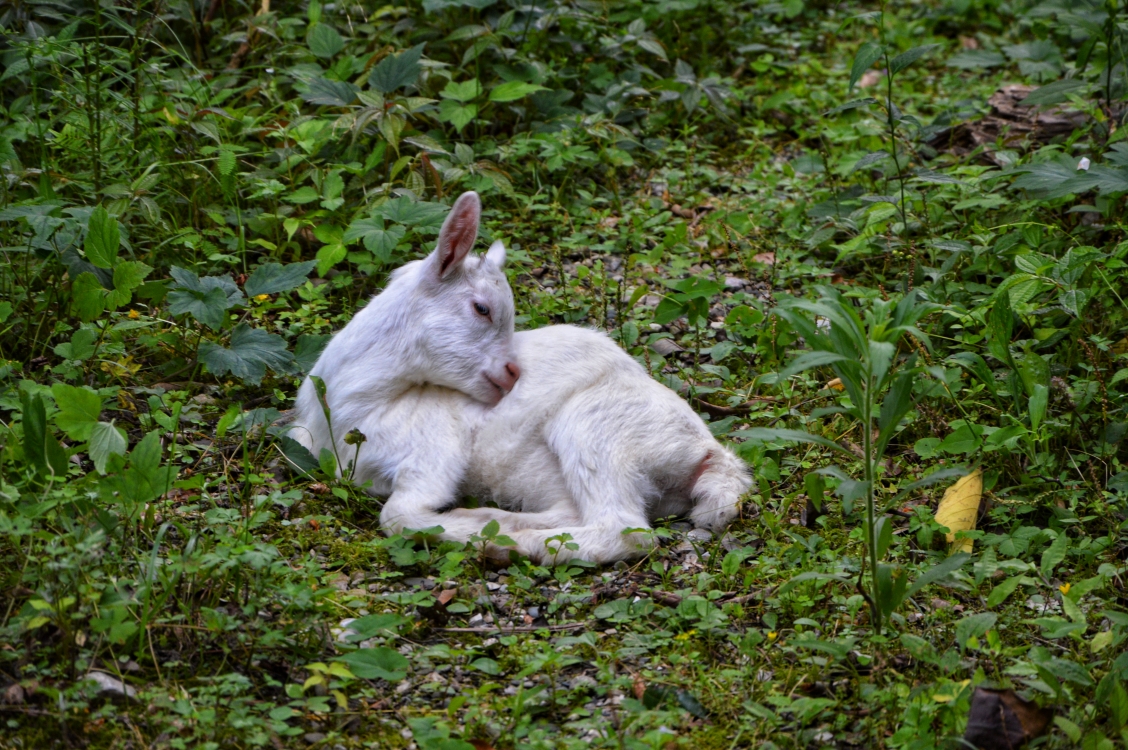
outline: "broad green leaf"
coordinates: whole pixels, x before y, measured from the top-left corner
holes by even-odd
[[[97,422],[93,427],[89,439],[88,453],[99,474],[106,474],[106,465],[111,455],[125,456],[127,447],[127,441],[123,431],[111,423]]]
[[[302,98],[310,104],[340,107],[348,106],[355,100],[358,89],[355,85],[342,81],[336,81],[318,77],[309,82],[307,91],[301,94]]]
[[[1037,384],[1033,386],[1034,393],[1029,397],[1028,408],[1031,424],[1031,429],[1037,430],[1045,416],[1047,411],[1048,401],[1048,389],[1045,385]]]
[[[303,334],[298,337],[294,352],[295,368],[298,373],[308,373],[312,368],[323,350],[331,338],[331,334]]]
[[[477,79],[471,79],[463,82],[457,83],[450,81],[440,93],[440,95],[443,99],[466,103],[471,101],[481,95],[482,91],[481,85]]]
[[[884,51],[881,45],[871,42],[865,42],[860,46],[852,64],[849,81],[849,89],[852,90],[865,72],[877,61],[882,58]]]
[[[51,433],[47,425],[46,408],[40,395],[30,395],[26,390],[20,390],[24,453],[41,476],[55,475],[62,477],[66,476],[68,465],[68,457],[56,438]]]
[[[229,276],[208,276],[201,279],[189,271],[175,266],[169,271],[176,284],[168,294],[169,310],[173,315],[191,314],[193,318],[214,330],[218,330],[222,324],[226,310],[243,300],[242,293]]]
[[[306,261],[297,263],[291,263],[284,266],[278,263],[266,263],[256,268],[244,285],[244,291],[250,298],[264,294],[274,294],[290,290],[302,284],[312,269],[316,265],[316,261]]]
[[[292,354],[287,350],[285,340],[277,335],[241,323],[232,331],[229,349],[208,340],[201,342],[199,353],[200,361],[204,363],[213,375],[220,376],[230,373],[252,384],[258,384],[264,378],[267,366],[278,373],[288,373],[292,370],[294,359]]]
[[[848,360],[845,356],[837,353],[824,351],[801,352],[784,370],[779,373],[779,379],[784,380],[794,375],[816,367],[826,366]]]
[[[88,260],[96,267],[107,269],[112,268],[117,256],[120,243],[120,231],[117,219],[109,215],[105,208],[98,206],[90,215],[84,246],[84,251]]]
[[[941,47],[941,45],[937,44],[929,44],[913,48],[892,58],[889,63],[890,75],[895,75],[907,68],[922,57]]]
[[[94,425],[98,422],[102,407],[102,398],[86,386],[78,387],[56,382],[51,388],[52,394],[60,410],[55,416],[55,424],[72,439],[80,441],[88,440]]]
[[[363,679],[383,679],[390,682],[397,682],[405,678],[409,667],[409,662],[405,657],[393,649],[385,647],[359,649],[345,654],[334,659],[346,664],[354,675]]]
[[[116,309],[131,302],[133,290],[140,286],[153,269],[149,266],[139,261],[125,261],[119,263],[114,267],[113,274],[114,289],[106,294],[106,305],[111,309]]]
[[[813,443],[839,452],[852,458],[854,454],[836,443],[824,437],[814,435],[804,431],[787,429],[769,428],[755,428],[751,429],[733,432],[733,436],[747,440],[763,442],[780,441]]]
[[[439,109],[440,119],[445,122],[449,122],[454,125],[458,133],[477,116],[478,108],[476,104],[461,104],[456,101],[447,99],[440,102]]]
[[[535,92],[546,90],[544,86],[526,83],[522,81],[509,81],[498,86],[491,90],[489,97],[490,101],[501,103],[519,100]]]
[[[983,636],[995,625],[999,616],[991,611],[969,615],[961,619],[956,625],[955,634],[957,645],[961,651],[965,649],[970,638]]]
[[[72,336],[70,342],[63,343],[54,347],[54,352],[59,356],[65,359],[80,361],[84,361],[93,356],[96,350],[97,333],[89,328],[79,328]]]
[[[373,217],[364,219],[359,219],[350,224],[344,234],[343,241],[346,245],[361,239],[366,247],[377,259],[386,264],[391,261],[393,251],[406,234],[404,227],[393,225],[385,228],[383,220],[379,217]]]
[[[385,94],[389,94],[405,86],[415,83],[421,70],[419,62],[425,45],[419,44],[396,55],[391,55],[383,59],[374,67],[369,75],[368,82],[370,86]]]
[[[307,36],[307,44],[315,56],[325,59],[332,58],[344,48],[345,41],[334,28],[323,23],[315,23],[309,29]]]
[[[821,581],[832,580],[845,583],[849,583],[853,580],[848,576],[835,574],[812,572],[808,572],[800,574],[789,579],[779,590],[779,595],[785,594],[801,583],[814,580]]]
[[[316,259],[318,275],[323,276],[333,267],[347,257],[347,248],[342,244],[331,244],[322,246],[317,252]]]
[[[879,564],[876,578],[878,601],[878,605],[883,615],[889,616],[899,607],[904,598],[908,580],[908,574],[900,565]]]
[[[1064,532],[1059,532],[1057,536],[1048,548],[1042,553],[1040,564],[1040,568],[1044,576],[1048,578],[1052,576],[1054,571],[1058,565],[1064,561],[1069,548],[1069,538]]]
[[[1016,589],[1023,581],[1029,580],[1026,576],[1013,576],[1004,580],[993,588],[988,596],[986,603],[988,607],[996,607],[1003,603]]]
[[[423,201],[417,201],[405,196],[400,196],[385,203],[377,209],[377,213],[389,221],[404,225],[417,231],[422,230],[433,230],[437,233],[449,211],[449,207],[442,204]]]
[[[957,552],[926,571],[911,585],[905,593],[905,598],[909,598],[929,584],[941,580],[957,570],[970,559],[971,555],[965,552]]]
[[[486,657],[481,657],[470,662],[469,666],[492,676],[498,676],[501,672],[501,668],[497,661]]]
[[[71,287],[74,312],[83,322],[89,322],[94,320],[104,312],[106,298],[106,292],[100,281],[92,272],[82,272],[73,281]]]

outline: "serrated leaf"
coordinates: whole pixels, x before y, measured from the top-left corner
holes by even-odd
[[[391,259],[392,252],[405,235],[406,231],[404,227],[395,225],[385,228],[383,219],[378,217],[357,220],[349,225],[343,236],[343,242],[347,244],[362,240],[366,248],[370,251],[383,263],[388,263]]]
[[[168,293],[169,309],[173,315],[191,314],[193,318],[214,330],[218,330],[222,323],[226,310],[244,299],[242,293],[230,276],[209,276],[200,278],[190,271],[175,266],[169,271],[177,285]]]
[[[84,251],[88,260],[97,268],[111,269],[117,256],[120,243],[120,230],[117,219],[109,215],[105,208],[99,206],[92,211],[88,223],[87,232],[84,242]]]
[[[464,103],[469,102],[481,95],[482,89],[480,82],[476,79],[472,79],[458,83],[452,81],[448,83],[440,93],[440,95],[443,99],[456,101]]]
[[[328,334],[304,334],[298,337],[294,351],[295,367],[298,373],[308,373],[312,368],[332,336]]]
[[[960,479],[947,490],[937,509],[935,516],[936,522],[948,528],[947,541],[954,551],[971,552],[974,540],[968,539],[956,540],[955,532],[975,529],[983,490],[982,472],[977,469],[970,474]]]
[[[217,164],[218,169],[221,175],[226,176],[232,175],[236,167],[236,157],[234,152],[229,148],[221,148],[218,155]]]
[[[146,264],[138,261],[125,261],[119,263],[114,267],[113,276],[114,289],[106,293],[106,306],[112,309],[116,309],[131,302],[133,290],[140,286],[153,269]]]
[[[990,612],[971,614],[963,618],[957,623],[955,633],[957,645],[961,651],[965,649],[970,638],[983,636],[996,624],[998,617],[996,613]]]
[[[88,440],[94,425],[98,420],[102,407],[102,398],[88,387],[77,387],[61,383],[55,383],[50,390],[60,411],[55,415],[55,424],[72,439],[80,441]]]
[[[93,426],[89,440],[88,452],[96,470],[101,474],[105,474],[107,462],[111,455],[125,456],[128,444],[124,432],[112,424],[104,422],[98,422]]]
[[[96,276],[89,272],[82,272],[74,279],[71,286],[72,299],[75,313],[83,322],[89,322],[97,318],[104,311],[106,296],[104,288]]]
[[[382,204],[376,212],[387,220],[418,230],[423,229],[439,230],[449,211],[449,207],[442,204],[423,201],[414,201],[406,196],[401,196]]]
[[[425,44],[419,44],[398,54],[386,57],[371,70],[368,81],[369,85],[381,92],[387,94],[391,93],[403,87],[414,83],[417,79],[421,70],[419,63]]]
[[[445,122],[450,122],[456,129],[459,132],[477,116],[478,108],[476,104],[462,104],[453,100],[443,100],[439,105],[439,115],[441,120]]]
[[[287,291],[301,285],[315,265],[317,261],[306,261],[284,265],[277,263],[267,263],[260,266],[254,271],[244,284],[244,291],[249,298],[265,294],[274,294]]]
[[[287,350],[285,340],[279,336],[241,323],[232,331],[229,349],[207,340],[201,342],[199,357],[213,375],[220,376],[230,373],[252,384],[259,384],[264,377],[267,366],[278,373],[289,373],[292,369],[294,359],[292,354]]]
[[[322,246],[318,251],[316,257],[317,268],[319,276],[323,276],[335,265],[345,259],[347,255],[347,249],[343,244],[335,243]]]
[[[325,59],[332,58],[344,48],[345,42],[339,33],[333,28],[323,23],[315,23],[310,28],[307,35],[307,44],[315,56]]]
[[[862,76],[877,60],[881,59],[884,53],[883,48],[878,44],[871,42],[865,42],[860,46],[852,64],[849,81],[849,90],[853,89]]]
[[[490,101],[500,103],[514,101],[518,100],[538,91],[548,90],[545,87],[520,81],[509,81],[498,86],[491,90],[489,97]]]
[[[348,82],[331,80],[320,77],[311,80],[308,85],[308,90],[300,95],[306,102],[317,105],[347,107],[354,101],[359,88]]]

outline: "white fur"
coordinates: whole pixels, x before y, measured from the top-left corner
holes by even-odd
[[[505,248],[497,242],[483,258],[465,256],[477,233],[479,202],[473,192],[460,197],[443,228],[434,254],[398,269],[387,286],[328,345],[310,374],[324,378],[338,456],[346,463],[357,450],[342,441],[353,427],[365,434],[353,474],[355,482],[372,481],[371,493],[388,496],[380,520],[387,532],[442,526],[444,538],[466,541],[494,519],[520,552],[539,562],[579,558],[606,563],[645,552],[648,536],[623,530],[648,528],[654,518],[687,514],[696,526],[718,531],[731,521],[750,482],[745,464],[714,439],[699,416],[671,390],[652,380],[641,366],[602,333],[570,326],[555,326],[513,334],[513,299],[502,270]],[[333,444],[312,384],[308,379],[299,390],[292,436],[316,454]],[[501,508],[452,508],[464,494],[495,501]],[[547,539],[569,533],[579,549],[548,549]],[[490,322],[474,309],[474,301],[490,306]],[[490,552],[503,557],[509,551],[495,548]]]

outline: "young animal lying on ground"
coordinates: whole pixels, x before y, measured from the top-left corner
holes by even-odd
[[[343,462],[356,451],[343,440],[355,428],[368,438],[359,448],[353,478],[360,483],[370,479],[372,494],[389,495],[379,519],[386,532],[442,526],[444,538],[465,541],[495,519],[520,553],[540,562],[578,558],[604,563],[643,553],[649,535],[625,530],[647,530],[652,519],[687,514],[697,527],[719,530],[737,514],[739,498],[750,484],[746,467],[731,451],[720,445],[685,401],[650,377],[641,366],[602,333],[570,326],[554,326],[513,334],[514,300],[502,269],[506,252],[499,241],[483,257],[467,256],[478,234],[480,203],[476,193],[461,195],[442,227],[434,253],[396,270],[386,288],[331,340],[310,374],[324,380],[333,426],[327,424],[313,383],[307,378],[299,390],[291,435],[317,455],[334,444]],[[495,501],[501,508],[453,508],[464,494]],[[566,533],[578,545],[574,551],[551,539]]]

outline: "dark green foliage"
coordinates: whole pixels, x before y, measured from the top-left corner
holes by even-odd
[[[1056,715],[1039,747],[1102,749],[1128,746],[1128,621],[1123,593],[1128,551],[1128,248],[1123,217],[1128,184],[1128,8],[1122,0],[1010,3],[982,0],[848,6],[811,2],[413,0],[406,3],[0,2],[4,41],[0,107],[0,746],[506,748],[956,748],[978,687],[1015,690]],[[313,456],[285,432],[296,387],[329,339],[401,265],[430,251],[452,198],[468,188],[483,194],[485,240],[506,242],[521,328],[567,322],[600,328],[707,416],[709,429],[748,460],[756,482],[728,535],[706,539],[674,521],[657,525],[652,554],[623,568],[490,561],[510,541],[491,523],[465,545],[438,542],[435,528],[386,538],[378,532],[380,501],[347,480],[366,436],[347,432],[347,453]],[[986,487],[970,553],[950,554],[933,513],[946,486],[976,468]],[[105,692],[120,679],[137,691],[137,701]],[[556,555],[577,545],[566,531],[549,542]]]

